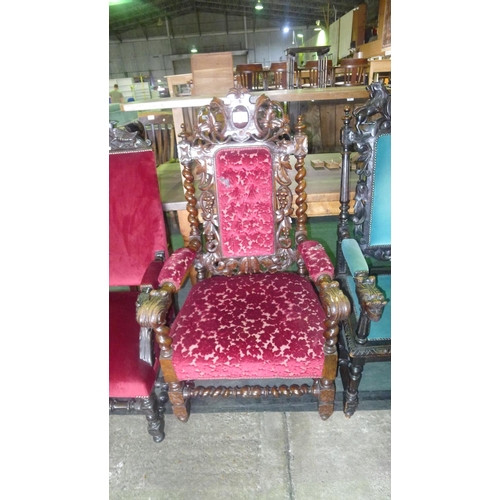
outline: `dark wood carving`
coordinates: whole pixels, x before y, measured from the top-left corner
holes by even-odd
[[[148,424],[148,432],[156,443],[162,442],[165,436],[164,429],[164,419],[162,414],[160,413],[157,399],[154,393],[148,397],[142,398],[141,397],[124,399],[116,398],[109,398],[109,414],[145,414]]]
[[[228,95],[226,101],[214,97],[209,105],[200,108],[197,119],[198,125],[192,133],[184,130],[180,135],[179,151],[180,161],[183,166],[184,183],[191,227],[191,238],[199,239],[198,218],[198,209],[202,218],[206,252],[198,256],[195,267],[198,271],[198,280],[207,274],[228,276],[245,273],[274,272],[287,270],[297,259],[290,240],[293,195],[290,189],[290,154],[294,154],[297,159],[297,201],[298,232],[295,239],[300,242],[305,235],[306,207],[304,158],[307,153],[307,138],[300,116],[295,137],[291,140],[289,121],[280,103],[273,101],[264,95],[256,97],[244,92],[242,88],[234,88]],[[217,193],[213,157],[219,147],[232,143],[243,144],[251,142],[256,145],[265,143],[271,149],[276,187],[276,252],[271,255],[255,257],[222,258],[216,201]],[[197,181],[200,194],[197,201],[195,195],[194,181]]]
[[[135,125],[129,124],[125,127],[117,127],[117,121],[109,121],[109,150],[112,151],[133,150],[142,149],[151,149],[151,141],[150,141],[144,137],[140,122]]]
[[[349,129],[346,139],[347,143],[353,145],[354,149],[359,155],[355,161],[356,173],[359,177],[354,198],[354,214],[352,219],[354,224],[354,234],[357,239],[364,254],[380,260],[391,260],[391,246],[370,247],[368,243],[369,225],[366,214],[370,213],[372,200],[370,196],[373,182],[374,152],[376,141],[381,134],[391,132],[391,97],[385,86],[380,82],[374,82],[367,87],[370,97],[366,104],[354,110],[354,114],[356,121],[355,129]]]
[[[351,237],[349,229],[349,177],[351,169],[351,152],[358,153],[357,158],[352,160],[356,173],[359,177],[354,198],[354,211],[352,219],[354,226],[353,235],[357,240],[364,255],[379,260],[389,261],[391,257],[391,246],[368,246],[369,237],[374,165],[374,151],[378,139],[382,134],[391,134],[391,97],[385,86],[379,82],[375,82],[367,87],[370,97],[366,103],[354,110],[355,126],[351,126],[350,108],[345,106],[341,140],[342,145],[341,204],[337,233],[338,237],[337,252],[338,257],[336,272],[339,280],[345,288],[348,270],[341,248],[342,240]],[[342,321],[343,333],[340,337],[340,368],[344,389],[344,413],[349,417],[354,414],[358,405],[358,390],[365,362],[391,360],[391,338],[369,340],[371,321],[379,321],[387,301],[384,295],[377,285],[376,276],[364,271],[354,276],[356,297],[350,297],[354,301],[357,297],[361,311],[358,319],[353,311],[347,321]]]

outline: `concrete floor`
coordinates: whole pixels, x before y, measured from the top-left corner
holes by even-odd
[[[139,499],[144,500],[177,499],[181,500],[260,499],[307,500],[331,499],[352,500],[390,499],[391,473],[391,409],[357,411],[349,420],[338,410],[324,423],[314,411],[282,412],[275,411],[257,412],[200,413],[190,415],[188,423],[182,423],[171,414],[165,415],[166,439],[157,445],[148,433],[145,417],[140,415],[109,415],[109,500]]]
[[[366,363],[360,387],[360,404],[357,412],[348,420],[342,412],[342,384],[338,376],[334,415],[323,423],[316,410],[317,403],[294,403],[296,411],[288,412],[285,403],[271,399],[260,406],[241,398],[220,399],[215,408],[204,398],[193,398],[191,416],[186,424],[172,416],[170,404],[166,406],[164,442],[156,444],[148,433],[146,418],[142,415],[109,415],[109,500],[200,500],[275,500],[379,500],[391,498],[391,414],[390,406],[391,362]],[[336,226],[336,218],[321,217],[310,220],[312,237],[325,242],[329,248],[335,248],[336,232],[328,229]],[[184,244],[179,231],[169,219],[169,229],[174,250]],[[179,304],[183,303],[190,288],[189,279],[178,293]]]

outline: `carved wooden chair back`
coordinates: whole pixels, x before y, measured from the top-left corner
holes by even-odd
[[[341,136],[342,149],[341,208],[339,217],[337,259],[337,277],[352,303],[352,314],[344,323],[342,347],[343,360],[341,368],[344,384],[344,410],[349,416],[353,414],[358,404],[358,389],[365,361],[390,361],[391,349],[391,276],[390,269],[391,245],[391,95],[382,83],[376,81],[367,87],[370,97],[366,104],[354,109],[355,126],[351,124],[350,108],[346,107]],[[348,225],[349,180],[352,163],[358,178],[356,187],[352,220],[355,228],[351,236]]]
[[[318,397],[320,415],[324,420],[332,414],[338,356],[337,343],[338,324],[349,312],[348,301],[333,278],[334,270],[325,250],[320,244],[307,238],[306,170],[304,164],[307,151],[307,136],[300,116],[293,135],[281,104],[270,100],[267,96],[245,93],[239,88],[231,91],[225,99],[214,98],[209,105],[200,108],[195,129],[180,132],[179,151],[191,229],[187,246],[174,252],[160,275],[160,289],[150,292],[150,301],[143,304],[138,314],[141,325],[152,325],[161,349],[161,365],[174,413],[184,422],[189,418],[189,399],[196,396],[241,396],[266,397],[314,395]],[[165,308],[192,263],[196,271],[197,283],[193,285],[171,328],[165,321]],[[312,385],[304,384],[261,386],[259,380],[305,379],[312,378]],[[254,380],[255,384],[238,387],[222,384],[224,380]],[[196,386],[194,380],[220,380],[219,386]],[[295,176],[291,176],[292,154],[295,159]]]
[[[293,178],[289,175],[291,150],[293,146],[286,117],[280,105],[262,96],[253,104],[248,93],[237,99],[236,94],[229,94],[229,105],[220,100],[213,100],[210,106],[202,108],[198,116],[198,128],[192,137],[184,133],[180,147],[180,161],[186,170],[194,160],[196,173],[199,178],[197,203],[192,199],[188,200],[188,207],[193,211],[199,208],[201,218],[204,222],[202,254],[196,264],[200,280],[207,276],[263,271],[285,271],[296,263],[297,254],[292,250],[293,244],[289,215],[293,213],[292,194],[290,188]],[[306,215],[302,215],[297,221],[302,232]],[[192,232],[198,237],[197,223],[192,225]],[[298,130],[296,141],[306,139]],[[298,168],[303,164],[303,158],[298,158]],[[305,190],[305,183],[299,187]]]

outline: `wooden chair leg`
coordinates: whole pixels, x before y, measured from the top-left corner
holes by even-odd
[[[186,386],[185,382],[169,382],[169,386],[168,395],[172,408],[174,414],[177,418],[183,422],[187,422],[189,418],[190,410],[190,396],[184,396],[184,389]]]
[[[334,409],[334,402],[336,390],[335,381],[323,378],[318,380],[318,396],[319,402],[318,409],[321,419],[324,420],[328,419],[333,413]]]
[[[358,390],[365,362],[364,358],[353,358],[348,365],[348,373],[349,377],[347,386],[343,393],[344,411],[346,417],[350,418],[356,410],[359,403]]]
[[[153,438],[156,443],[160,443],[165,438],[164,427],[164,417],[160,414],[157,401],[156,396],[152,394],[144,400],[144,409],[146,416],[148,424],[148,432]]]

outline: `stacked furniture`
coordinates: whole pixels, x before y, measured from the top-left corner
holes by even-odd
[[[262,64],[258,63],[254,63],[252,64],[241,64],[236,66],[236,77],[238,78],[240,85],[250,91],[255,90],[263,90],[265,86],[265,79]]]
[[[368,77],[369,65],[367,58],[345,58],[340,61],[340,66],[334,67],[334,84],[336,85],[353,86],[366,85]]]

